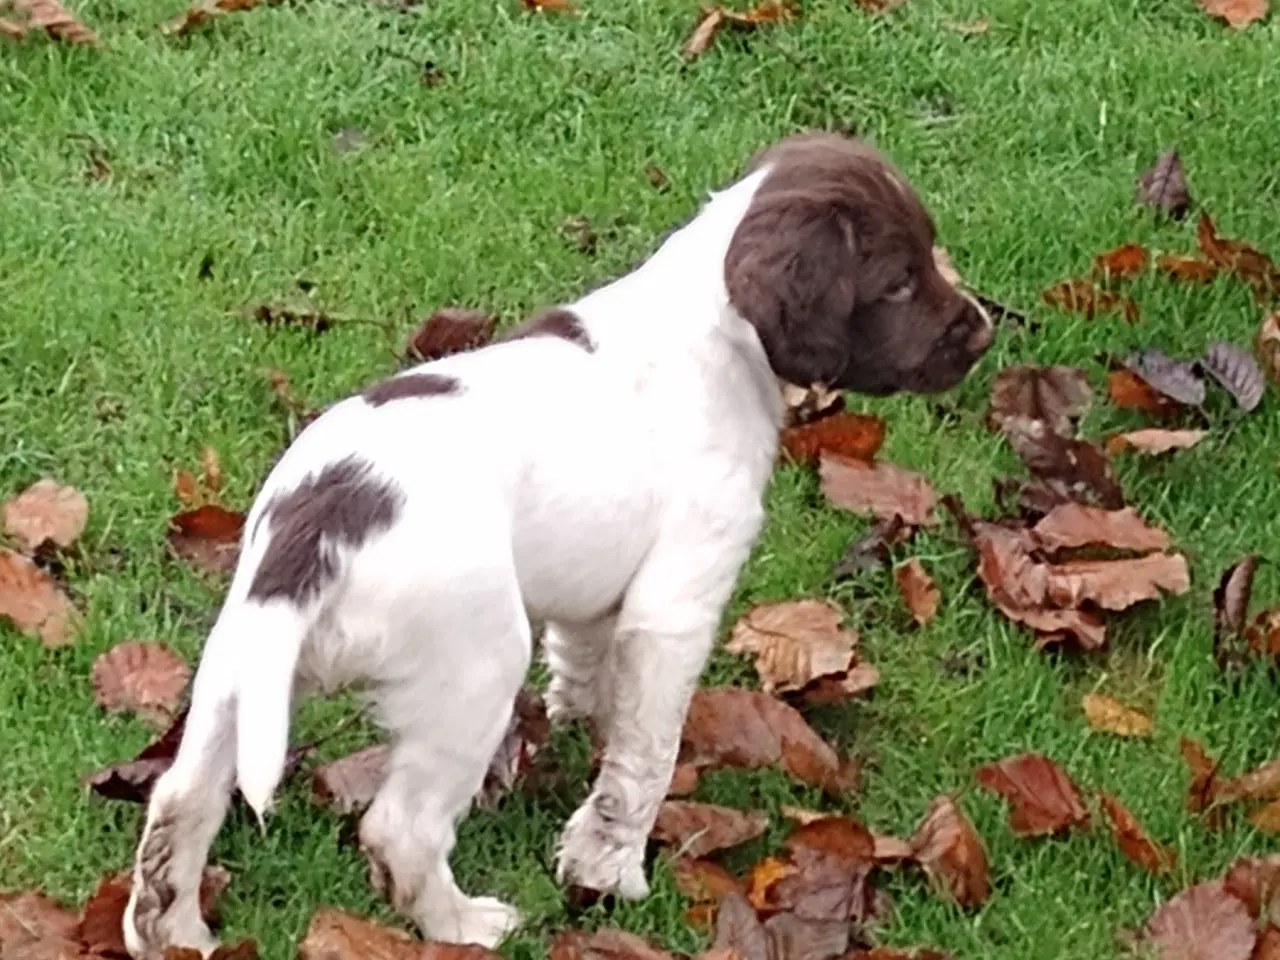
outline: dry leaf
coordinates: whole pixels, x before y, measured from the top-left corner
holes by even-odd
[[[1261,655],[1280,658],[1280,607],[1272,607],[1259,612],[1244,631],[1244,637],[1252,648]]]
[[[1123,550],[1148,551],[1165,549],[1170,543],[1166,532],[1147,525],[1132,506],[1113,511],[1074,502],[1057,505],[1037,523],[1032,531],[1040,548],[1052,552],[1057,550],[1089,546],[1100,546]]]
[[[1092,729],[1125,737],[1149,736],[1154,728],[1153,722],[1146,714],[1127,706],[1106,694],[1088,693],[1082,697],[1082,706],[1087,722]]]
[[[1103,452],[1088,441],[1060,436],[1049,429],[1043,421],[1020,417],[1011,417],[1003,424],[1003,435],[1018,456],[1033,474],[1059,492],[1063,500],[1088,500],[1108,509],[1121,509],[1124,505],[1123,492],[1111,474],[1111,469]]]
[[[1272,854],[1263,858],[1243,857],[1232,862],[1222,877],[1226,891],[1244,903],[1251,919],[1280,926],[1280,854]]]
[[[1094,257],[1093,266],[1094,271],[1106,277],[1133,277],[1143,272],[1147,267],[1149,255],[1145,247],[1137,243],[1129,242]]]
[[[1154,912],[1145,925],[1145,936],[1159,951],[1159,960],[1249,960],[1257,938],[1256,931],[1243,902],[1227,893],[1221,879],[1192,886],[1180,892]]]
[[[1262,557],[1256,554],[1248,554],[1237,561],[1224,571],[1213,594],[1213,603],[1215,619],[1215,637],[1219,639],[1227,635],[1236,636],[1243,634],[1247,620],[1254,578]]]
[[[1114,404],[1123,409],[1136,409],[1158,415],[1165,415],[1177,409],[1179,405],[1174,401],[1153,388],[1133,372],[1125,368],[1108,371],[1108,394]]]
[[[1246,242],[1221,236],[1217,232],[1212,219],[1207,213],[1201,212],[1197,228],[1197,242],[1200,249],[1210,261],[1229,271],[1249,286],[1258,300],[1265,302],[1280,292],[1280,270],[1269,256]]]
[[[88,503],[84,495],[73,487],[62,485],[49,477],[36,482],[16,497],[6,502],[3,508],[3,521],[5,534],[18,540],[26,553],[33,553],[48,540],[63,548],[69,547],[83,531],[88,518]]]
[[[719,902],[732,893],[744,895],[743,885],[723,867],[712,861],[704,859],[694,859],[686,855],[672,860],[669,865],[676,886],[682,895],[696,902]]]
[[[913,527],[933,523],[932,511],[937,497],[927,480],[918,474],[896,465],[882,461],[870,466],[860,461],[823,453],[819,466],[822,490],[834,505],[858,513],[869,513],[878,520],[887,520],[900,515],[905,524]]]
[[[875,838],[860,824],[849,817],[831,816],[794,828],[786,840],[785,870],[777,870],[769,886],[761,885],[754,870],[752,890],[756,902],[764,903],[766,911],[790,913],[807,920],[861,923],[874,913],[876,896],[868,878],[875,865]]]
[[[191,670],[184,660],[163,643],[124,641],[97,657],[92,666],[91,675],[96,701],[107,711],[135,711],[146,720],[163,728],[171,723],[191,675]]]
[[[1113,455],[1129,450],[1145,453],[1160,454],[1177,449],[1187,449],[1199,443],[1207,434],[1206,430],[1147,428],[1114,434],[1107,438],[1105,446],[1107,453]]]
[[[312,797],[318,803],[326,804],[340,814],[349,815],[361,812],[371,804],[385,777],[390,747],[379,744],[365,747],[345,756],[317,767],[312,776]]]
[[[1254,348],[1273,382],[1280,383],[1280,311],[1275,311],[1264,317],[1254,338]]]
[[[1186,593],[1190,588],[1189,570],[1185,557],[1180,554],[1153,553],[1142,557],[1112,560],[1071,560],[1047,566],[1047,597],[1053,605],[1062,608],[1077,608],[1087,601],[1108,610],[1123,610],[1141,601],[1158,599],[1162,591],[1177,594]]]
[[[496,319],[485,311],[473,308],[448,306],[439,308],[423,320],[408,338],[404,352],[406,356],[418,362],[428,362],[459,353],[477,349],[491,341],[496,325]]]
[[[1111,832],[1126,857],[1153,874],[1165,873],[1172,869],[1176,859],[1173,851],[1152,841],[1142,826],[1124,805],[1113,795],[1100,790],[1099,798]]]
[[[1056,762],[1042,754],[1029,752],[1011,756],[976,768],[973,774],[980,785],[1004,797],[1010,804],[1009,823],[1014,834],[1021,837],[1048,835],[1073,826],[1087,828],[1090,823],[1090,815],[1076,786]]]
[[[1244,800],[1267,800],[1280,799],[1280,757],[1264,763],[1236,777],[1228,779],[1219,779],[1212,793],[1213,805],[1224,805]]]
[[[1092,403],[1092,393],[1085,372],[1079,368],[1061,365],[1046,366],[1018,365],[1001,370],[992,381],[986,422],[989,429],[1000,430],[1011,417],[1023,417],[1044,422],[1050,431],[1066,437],[1075,436],[1077,421],[1086,414]]]
[[[1123,365],[1153,388],[1176,402],[1190,406],[1200,406],[1205,400],[1205,386],[1193,363],[1177,360],[1151,347],[1136,352],[1125,359]]]
[[[845,548],[841,558],[832,568],[831,575],[836,581],[886,565],[890,562],[889,546],[909,539],[911,531],[903,522],[901,516],[895,514],[892,518],[877,522]]]
[[[840,411],[828,416],[799,425],[783,428],[779,438],[781,447],[792,460],[812,465],[817,464],[823,452],[868,462],[873,461],[883,442],[885,434],[885,423],[880,417],[848,411]]]
[[[742,811],[714,804],[667,800],[660,807],[651,835],[656,841],[677,847],[679,855],[696,859],[716,851],[739,845],[762,835],[768,826],[768,818],[760,811]]]
[[[523,776],[532,770],[535,757],[550,735],[550,724],[541,694],[534,687],[524,686],[517,695],[511,719],[503,740],[490,763],[484,783],[475,802],[481,808],[492,809],[500,799],[513,789]]]
[[[851,789],[856,782],[856,768],[847,760],[842,760],[794,708],[761,692],[732,687],[701,688],[694,693],[682,734],[681,761],[703,768],[723,766],[754,768],[779,764],[793,777],[835,794]]]
[[[186,715],[185,709],[175,717],[168,729],[146,746],[131,760],[105,767],[86,776],[83,781],[95,793],[106,798],[130,802],[145,803],[156,780],[171,766],[182,738]]]
[[[79,957],[81,952],[78,934],[78,920],[75,913],[62,904],[38,892],[0,892],[0,951],[7,960],[59,960]]]
[[[1137,180],[1135,195],[1138,202],[1151,205],[1177,219],[1184,217],[1191,202],[1180,157],[1176,149],[1171,149],[1161,153],[1151,167],[1141,173]]]
[[[1265,381],[1261,370],[1254,358],[1234,344],[1222,341],[1211,342],[1200,361],[1200,366],[1229,392],[1239,407],[1248,412],[1254,410],[1261,401],[1265,388]]]
[[[243,514],[214,504],[207,504],[193,510],[182,512],[169,519],[170,529],[166,539],[172,551],[199,571],[213,573],[226,573],[234,568],[237,560],[245,518]]]
[[[774,604],[764,604],[753,608],[735,624],[726,651],[739,654],[754,654],[763,692],[769,694],[801,690],[820,677],[845,674],[855,665],[858,634],[842,627],[842,613],[828,602],[819,600],[797,600]]]
[[[200,0],[190,6],[181,14],[161,25],[161,33],[172,36],[184,35],[213,19],[227,13],[250,10],[257,6],[259,0]],[[296,313],[263,305],[257,309],[258,319],[268,323],[298,324],[311,327],[318,333],[328,328],[329,320],[320,315]]]
[[[1089,320],[1099,313],[1110,312],[1120,312],[1128,322],[1135,323],[1138,319],[1138,306],[1131,297],[1100,288],[1088,277],[1078,277],[1062,281],[1043,290],[1040,296],[1044,302],[1071,312],[1082,313]]]
[[[1213,281],[1219,272],[1217,265],[1208,260],[1193,256],[1170,254],[1162,254],[1156,258],[1155,263],[1157,270],[1179,281],[1200,284],[1207,284]]]
[[[1222,19],[1233,28],[1241,29],[1265,17],[1268,12],[1269,0],[1199,0],[1202,9],[1208,14]]]
[[[342,910],[328,908],[317,911],[312,917],[297,953],[297,960],[501,960],[500,955],[479,946],[434,943],[418,940],[401,931],[385,927]]]
[[[682,53],[685,58],[691,60],[696,58],[708,49],[716,34],[725,23],[725,9],[719,5],[707,8],[702,8],[700,12],[700,18],[683,46]]]
[[[919,861],[932,880],[946,889],[961,907],[973,907],[984,903],[989,894],[988,865],[983,844],[972,824],[950,797],[942,795],[932,801],[925,817],[909,840],[914,858]]]
[[[1192,775],[1185,803],[1188,812],[1197,813],[1205,811],[1213,802],[1218,786],[1218,765],[1207,753],[1202,745],[1183,735],[1179,740],[1179,750]]]
[[[31,29],[43,29],[50,35],[63,42],[82,45],[96,45],[99,41],[94,33],[56,0],[11,0],[10,7],[25,18],[21,23],[6,21],[10,26],[19,28],[24,32]],[[13,35],[13,29],[5,31]]]
[[[769,938],[751,903],[738,894],[730,894],[723,898],[717,917],[713,949],[730,950],[733,960],[772,960]]]
[[[1254,827],[1263,832],[1274,835],[1280,835],[1280,800],[1274,800],[1250,814],[1248,820]]]
[[[693,793],[697,786],[700,776],[700,772],[696,765],[686,763],[677,763],[673,771],[666,795],[672,797],[686,796]]]
[[[78,613],[54,581],[28,558],[14,551],[0,547],[0,617],[7,617],[18,630],[32,636],[38,636],[45,647],[58,647],[72,642],[80,620]]]
[[[938,588],[918,558],[912,558],[894,569],[895,581],[902,597],[915,622],[920,625],[926,624],[932,620],[939,609],[941,596]]]
[[[797,9],[794,4],[785,0],[761,0],[744,12],[726,10],[725,15],[728,21],[737,28],[752,28],[766,24],[786,22],[797,16]]]

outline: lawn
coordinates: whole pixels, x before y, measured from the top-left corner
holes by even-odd
[[[1027,314],[1026,326],[1007,326],[969,380],[943,398],[850,399],[890,424],[883,453],[989,513],[992,478],[1018,469],[1008,446],[981,426],[991,375],[1013,362],[1082,364],[1100,392],[1084,431],[1094,436],[1141,420],[1102,401],[1100,352],[1149,345],[1196,354],[1211,336],[1247,343],[1262,313],[1243,285],[1226,279],[1198,288],[1149,275],[1132,282],[1142,319],[1069,314],[1039,301],[1046,284],[1086,269],[1094,253],[1130,239],[1164,250],[1191,250],[1196,221],[1162,222],[1133,203],[1133,179],[1163,148],[1179,146],[1193,193],[1225,232],[1280,253],[1280,85],[1274,81],[1280,28],[1274,17],[1239,32],[1205,16],[1194,1],[915,0],[875,17],[846,0],[809,0],[799,21],[777,29],[722,34],[702,58],[682,66],[678,51],[697,14],[693,0],[581,0],[581,16],[530,15],[517,0],[433,0],[404,10],[369,0],[292,1],[227,16],[184,38],[164,38],[155,26],[180,10],[173,0],[81,0],[74,8],[103,38],[98,50],[28,39],[0,53],[0,499],[47,475],[85,491],[92,515],[65,577],[87,616],[77,642],[54,652],[0,624],[0,888],[37,887],[74,902],[131,858],[141,810],[86,797],[80,775],[133,753],[150,735],[138,719],[104,715],[91,696],[92,659],[122,638],[162,638],[195,661],[221,593],[165,554],[173,469],[197,463],[206,444],[220,453],[228,502],[245,507],[288,432],[264,372],[278,367],[311,404],[327,403],[394,369],[396,352],[418,319],[442,303],[486,307],[507,324],[626,270],[764,142],[804,126],[851,129],[876,141],[919,187],[958,269],[977,289]],[[1105,651],[1044,653],[975,592],[968,549],[946,521],[897,553],[922,557],[944,592],[940,616],[913,629],[885,569],[832,585],[828,570],[868,522],[826,505],[810,470],[781,466],[768,495],[769,523],[738,586],[729,621],[755,602],[825,594],[844,604],[883,680],[870,698],[809,713],[815,727],[864,763],[863,789],[837,804],[882,831],[908,834],[935,794],[955,791],[988,847],[994,893],[978,911],[949,906],[916,872],[894,874],[886,944],[931,943],[962,958],[1118,957],[1113,935],[1194,879],[1218,874],[1234,856],[1277,847],[1237,815],[1212,832],[1184,813],[1179,733],[1202,739],[1233,773],[1276,753],[1280,716],[1278,680],[1259,664],[1225,677],[1211,659],[1210,595],[1222,568],[1249,550],[1275,561],[1280,540],[1280,396],[1272,387],[1258,410],[1233,426],[1225,404],[1213,407],[1214,435],[1194,449],[1166,458],[1121,458],[1117,472],[1129,498],[1191,558],[1193,590],[1118,617]],[[680,951],[703,944],[659,859],[647,901],[574,912],[550,872],[556,832],[586,788],[586,741],[571,731],[552,743],[569,785],[510,797],[496,812],[475,812],[463,825],[454,864],[464,887],[514,900],[530,921],[503,949],[511,959],[544,957],[548,934],[570,925],[618,924]],[[287,789],[265,835],[244,815],[232,817],[213,850],[234,877],[224,900],[224,937],[256,936],[267,960],[287,958],[316,906],[330,903],[395,922],[367,887],[363,863],[336,818],[312,805],[303,780]],[[1051,754],[1080,782],[1112,791],[1180,858],[1172,875],[1156,880],[1124,859],[1104,830],[1035,842],[1012,837],[1003,801],[973,787],[972,767],[1023,749]],[[779,805],[821,801],[779,773],[716,773],[697,798],[769,811],[774,828],[729,862],[743,868],[785,832]],[[1154,737],[1131,741],[1089,732],[1078,704],[1088,690],[1106,691],[1155,714]],[[340,318],[326,334],[262,325],[238,313],[263,302],[322,309]],[[305,709],[296,736],[320,735],[349,710],[337,701]],[[721,652],[707,678],[753,682],[750,664]],[[1254,596],[1280,602],[1280,572],[1264,564]],[[582,217],[598,235],[593,250],[574,240],[564,221]],[[333,756],[373,736],[354,727],[323,748]],[[964,36],[946,25],[982,16],[990,29]],[[663,170],[669,188],[655,189],[646,166]]]

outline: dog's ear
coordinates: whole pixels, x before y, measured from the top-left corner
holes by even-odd
[[[799,191],[763,191],[756,198],[735,231],[724,261],[724,279],[731,306],[756,329],[772,368],[779,378],[800,385],[835,382],[853,348],[851,320],[857,300],[856,282],[857,244],[853,224],[841,204],[831,204],[830,199],[796,195]]]

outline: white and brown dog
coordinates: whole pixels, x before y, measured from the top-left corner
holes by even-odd
[[[602,766],[590,794],[566,824],[557,859],[560,879],[633,898],[646,895],[643,851],[671,775],[689,698],[712,647],[724,605],[763,521],[762,495],[772,468],[782,412],[780,381],[885,395],[900,390],[935,392],[956,384],[993,339],[991,320],[934,264],[932,219],[900,174],[866,145],[830,134],[791,136],[756,156],[745,176],[719,193],[636,270],[576,301],[541,314],[499,342],[406,371],[333,406],[301,434],[270,473],[249,514],[239,564],[199,665],[181,748],[151,796],[123,928],[136,958],[158,958],[168,945],[214,948],[197,906],[201,871],[235,785],[262,817],[283,774],[294,698],[309,690],[363,684],[393,743],[387,778],[360,825],[360,838],[386,894],[431,939],[493,945],[518,923],[516,910],[492,898],[470,898],[455,885],[449,862],[456,832],[502,739],[531,659],[531,623],[544,623],[552,718],[589,717],[605,738]]]

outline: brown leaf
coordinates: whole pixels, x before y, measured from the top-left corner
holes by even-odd
[[[173,488],[175,496],[184,507],[194,507],[204,502],[204,494],[196,478],[192,472],[186,469],[178,469],[174,471]]]
[[[250,10],[257,6],[259,0],[200,0],[187,8],[184,12],[161,25],[161,32],[170,36],[184,35],[218,16],[233,12]],[[301,313],[263,305],[257,309],[257,318],[268,324],[278,323],[311,327],[316,333],[328,328],[329,320],[321,315]]]
[[[1155,911],[1147,921],[1144,930],[1147,939],[1158,949],[1161,960],[1249,960],[1258,936],[1243,902],[1227,893],[1221,879],[1191,886],[1183,890]]]
[[[1055,507],[1035,525],[1032,531],[1040,547],[1051,552],[1063,549],[1090,546],[1102,546],[1116,549],[1142,551],[1163,550],[1169,545],[1169,538],[1166,532],[1147,525],[1133,507],[1112,511],[1073,502],[1069,502]]]
[[[220,462],[216,449],[209,445],[205,445],[202,450],[201,461],[201,475],[204,488],[211,496],[220,493],[223,477]]]
[[[686,855],[678,857],[669,864],[675,885],[682,895],[696,902],[720,902],[731,893],[744,894],[743,884],[722,866],[712,861],[704,859],[694,859]]]
[[[476,800],[477,805],[483,808],[491,808],[519,782],[521,778],[532,770],[535,757],[550,735],[550,726],[543,698],[533,687],[525,686],[517,693],[512,716],[505,736],[490,764],[484,783]]]
[[[874,913],[875,894],[868,878],[876,863],[874,838],[862,825],[849,817],[831,816],[794,828],[786,841],[785,871],[779,871],[769,886],[753,885],[755,896],[770,912],[781,911],[809,920],[861,923]]]
[[[692,60],[698,57],[708,49],[716,34],[725,23],[726,12],[722,6],[701,7],[699,19],[686,41],[682,49],[682,55],[688,60]]]
[[[1054,606],[1065,608],[1077,608],[1087,601],[1109,610],[1123,610],[1141,601],[1159,599],[1162,591],[1177,594],[1186,593],[1190,588],[1190,578],[1186,558],[1180,554],[1153,553],[1142,557],[1112,560],[1071,560],[1047,566],[1047,597]]]
[[[86,26],[56,0],[12,0],[10,7],[25,17],[25,23],[21,25],[26,29],[42,29],[55,38],[67,43],[83,45],[95,45],[99,42],[93,31]]]
[[[77,927],[77,936],[85,953],[93,957],[112,957],[127,958],[128,954],[123,939],[123,919],[131,888],[131,871],[124,871],[113,875],[108,873],[102,877],[84,905]],[[202,918],[208,923],[217,918],[216,901],[229,884],[230,877],[225,868],[207,865],[203,870],[199,893],[199,902]],[[227,956],[226,948],[221,948],[217,956]]]
[[[1014,834],[1021,837],[1048,835],[1075,826],[1086,828],[1090,825],[1090,815],[1076,786],[1056,762],[1042,754],[1029,752],[1007,757],[997,762],[982,765],[974,770],[975,778],[980,785],[1004,797],[1010,804],[1009,823]]]
[[[677,847],[679,855],[697,859],[716,851],[739,845],[762,835],[768,827],[768,818],[760,811],[743,811],[719,805],[667,799],[660,808],[650,837],[662,843]]]
[[[1179,449],[1187,449],[1199,443],[1207,434],[1206,430],[1181,429],[1145,428],[1111,435],[1106,440],[1106,453],[1113,455],[1129,450],[1143,453],[1160,454]]]
[[[1218,789],[1218,764],[1207,753],[1204,747],[1195,740],[1182,736],[1179,740],[1179,750],[1192,775],[1185,803],[1188,812],[1197,813],[1205,811],[1213,801]]]
[[[755,768],[780,764],[791,776],[835,794],[848,790],[856,780],[856,770],[848,760],[842,760],[794,708],[761,692],[732,687],[701,688],[694,693],[682,734],[681,759],[702,768],[722,766]]]
[[[1153,388],[1133,372],[1125,368],[1108,371],[1108,394],[1114,404],[1123,409],[1136,409],[1158,415],[1164,415],[1176,410],[1180,405]]]
[[[467,307],[446,306],[438,309],[424,319],[409,337],[405,349],[405,355],[419,362],[427,362],[459,353],[477,349],[491,341],[496,325],[496,319],[486,311]]]
[[[1229,271],[1249,286],[1258,300],[1265,301],[1280,293],[1280,271],[1269,256],[1246,242],[1221,236],[1217,232],[1213,220],[1207,213],[1202,211],[1197,225],[1197,242],[1200,249],[1210,261]],[[1228,2],[1251,3],[1255,0],[1222,0]],[[1219,0],[1201,0],[1202,4]],[[1256,0],[1265,4],[1266,0]]]
[[[858,513],[869,513],[878,520],[888,520],[897,514],[907,526],[922,526],[933,523],[932,514],[936,496],[928,481],[920,475],[899,466],[882,461],[870,466],[860,461],[823,453],[819,466],[822,490],[834,505]]]
[[[1092,729],[1125,737],[1140,737],[1150,735],[1154,728],[1153,720],[1145,714],[1132,708],[1105,694],[1089,693],[1082,697],[1082,706],[1087,722]]]
[[[340,814],[347,815],[362,812],[371,804],[385,776],[390,750],[386,745],[379,744],[366,747],[316,768],[312,776],[312,796],[316,803],[326,804]]]
[[[654,947],[643,939],[633,934],[613,928],[603,928],[589,934],[584,931],[572,930],[563,931],[554,938],[550,947],[548,960],[676,960],[670,954]],[[427,954],[419,960],[455,960],[454,955]],[[472,956],[468,954],[458,954],[456,960],[472,960]],[[498,956],[487,952],[482,955],[476,955],[475,960],[481,957]],[[300,956],[298,960],[309,960]],[[394,960],[401,960],[397,954]]]
[[[79,614],[54,581],[28,558],[7,548],[0,547],[0,616],[9,619],[19,631],[32,636],[38,636],[45,647],[59,647],[71,642],[80,623]]]
[[[1254,348],[1268,375],[1272,378],[1273,382],[1280,383],[1280,311],[1274,311],[1264,317],[1254,338]]]
[[[91,677],[97,703],[108,711],[134,711],[151,723],[163,728],[171,723],[191,675],[191,670],[184,660],[165,644],[152,642],[124,641],[96,658],[91,669]]]
[[[206,504],[196,509],[178,513],[169,519],[170,530],[165,538],[172,551],[199,571],[210,573],[226,573],[234,569],[238,557],[241,535],[245,520],[244,514],[213,504]]]
[[[1107,277],[1132,277],[1141,274],[1147,267],[1149,255],[1145,247],[1137,243],[1129,242],[1094,257],[1093,266],[1094,272]]]
[[[4,534],[16,539],[27,553],[33,553],[48,540],[62,548],[69,547],[83,531],[88,518],[88,503],[84,495],[73,487],[62,485],[50,478],[43,478],[3,505]]]
[[[55,960],[78,958],[82,954],[78,934],[78,920],[75,913],[57,901],[39,892],[0,892],[0,952],[6,960]]]
[[[1018,365],[1001,370],[992,381],[986,422],[989,429],[999,430],[1010,417],[1024,417],[1044,422],[1051,431],[1067,438],[1075,435],[1077,421],[1086,414],[1092,404],[1092,393],[1085,372],[1079,368],[1061,365],[1046,366]]]
[[[718,911],[713,949],[726,949],[732,951],[732,956],[738,960],[772,960],[768,936],[752,905],[739,894],[731,894],[724,897]]]
[[[833,566],[831,573],[832,579],[839,580],[886,565],[890,562],[889,546],[909,539],[911,531],[904,523],[900,515],[895,514],[891,519],[876,522],[863,534],[846,547],[839,562]]]
[[[1251,960],[1280,960],[1280,926],[1272,924],[1263,929],[1258,938]]]
[[[1263,858],[1241,857],[1231,863],[1222,878],[1226,891],[1243,902],[1251,918],[1262,923],[1280,924],[1280,854],[1272,854]]]
[[[1176,149],[1170,149],[1159,154],[1153,165],[1138,176],[1135,193],[1137,202],[1152,205],[1176,219],[1181,219],[1189,208],[1190,198],[1180,157]]]
[[[1125,366],[1154,389],[1180,404],[1199,406],[1205,401],[1205,383],[1200,379],[1195,364],[1175,359],[1154,348],[1146,348],[1133,353],[1123,361]]]
[[[1264,763],[1236,777],[1219,781],[1213,795],[1214,805],[1224,805],[1244,800],[1269,800],[1280,799],[1280,757]]]
[[[18,40],[22,39],[25,35],[26,30],[22,24],[4,18],[0,18],[0,33],[12,39]]]
[[[817,464],[822,453],[829,453],[871,463],[885,440],[885,423],[880,417],[848,411],[841,411],[817,420],[783,429],[780,435],[780,445],[787,455],[795,461],[812,465]]]
[[[1104,791],[1099,791],[1099,798],[1111,832],[1125,856],[1151,873],[1157,874],[1171,871],[1176,859],[1174,852],[1169,848],[1154,843],[1138,821],[1116,797]]]
[[[1221,18],[1231,27],[1241,29],[1265,17],[1268,12],[1268,0],[1199,0],[1201,8],[1211,16]]]
[[[532,11],[539,11],[560,12],[564,13],[573,12],[576,8],[570,0],[520,0],[525,9]]]
[[[1034,475],[1062,489],[1065,499],[1089,499],[1108,509],[1119,509],[1124,506],[1123,492],[1112,476],[1106,457],[1095,445],[1083,440],[1063,437],[1051,431],[1043,421],[1012,416],[1003,424],[1003,434],[1017,455]]]
[[[700,777],[700,772],[697,766],[689,763],[679,763],[675,766],[666,796],[673,797],[687,796],[695,791]]]
[[[919,559],[914,557],[894,569],[894,577],[900,593],[915,622],[920,625],[926,624],[932,620],[939,609],[941,597],[939,590]]]
[[[156,779],[172,764],[182,737],[186,715],[185,709],[173,721],[167,730],[141,750],[132,760],[109,766],[85,776],[84,782],[95,793],[106,798],[145,804]]]
[[[1173,254],[1161,254],[1156,258],[1155,265],[1158,270],[1179,281],[1200,284],[1207,284],[1213,281],[1219,272],[1218,266],[1211,261],[1199,257]]]
[[[1098,313],[1120,312],[1128,322],[1135,323],[1138,319],[1138,306],[1131,297],[1097,287],[1090,277],[1078,277],[1062,281],[1043,290],[1041,294],[1042,300],[1050,305],[1059,307],[1070,312],[1082,313],[1090,320]]]
[[[297,960],[501,960],[500,955],[479,946],[434,943],[420,941],[399,930],[388,928],[339,909],[325,908],[317,911],[312,917],[297,953]]]
[[[1248,554],[1238,560],[1224,571],[1214,591],[1213,598],[1216,637],[1237,636],[1243,633],[1247,619],[1254,579],[1262,557],[1256,554]]]
[[[755,655],[755,663],[764,693],[771,694],[801,690],[820,677],[847,674],[856,662],[857,633],[842,627],[842,613],[826,600],[805,599],[755,606],[736,623],[725,649],[731,653]]]
[[[730,24],[739,28],[751,28],[768,24],[787,22],[797,16],[797,9],[794,4],[785,0],[761,0],[744,12],[725,10],[725,16]]]
[[[982,841],[972,824],[950,797],[941,794],[932,801],[925,817],[909,840],[914,858],[918,860],[932,880],[946,889],[961,907],[975,907],[986,901],[989,894],[988,865]]]
[[[1228,391],[1240,408],[1247,412],[1254,410],[1261,401],[1265,388],[1265,380],[1260,367],[1253,357],[1234,344],[1223,341],[1212,341],[1199,361],[1202,369],[1209,374]]]
[[[1244,631],[1244,635],[1250,646],[1260,655],[1280,658],[1280,607],[1272,607],[1259,612]]]
[[[850,943],[851,927],[848,922],[841,920],[824,920],[787,912],[772,916],[763,925],[769,939],[771,955],[779,960],[834,960],[845,955]]]
[[[1274,800],[1250,814],[1249,822],[1260,831],[1274,835],[1280,835],[1280,800]]]

